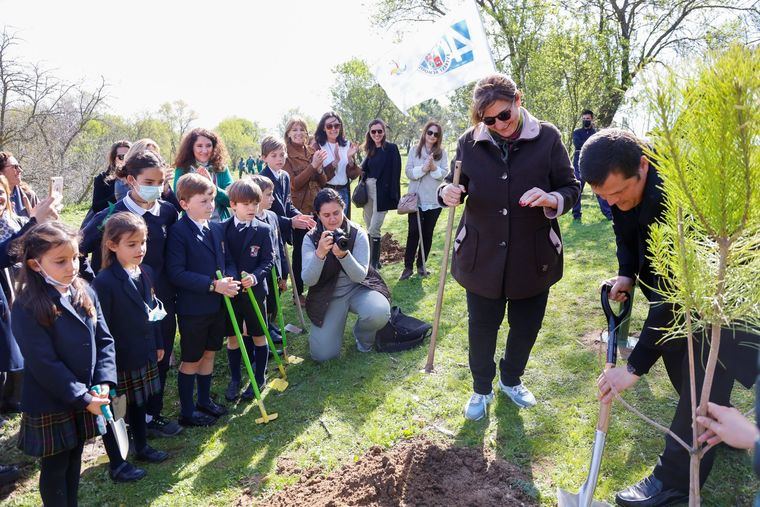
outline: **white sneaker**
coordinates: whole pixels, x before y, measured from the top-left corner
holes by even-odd
[[[487,395],[483,395],[475,393],[472,395],[464,410],[464,415],[466,419],[476,421],[484,418],[487,414],[487,408],[489,404],[493,402],[494,394],[492,392]]]
[[[521,383],[515,386],[510,387],[503,384],[499,378],[498,384],[501,391],[505,394],[520,408],[528,408],[534,406],[537,402],[535,396]]]

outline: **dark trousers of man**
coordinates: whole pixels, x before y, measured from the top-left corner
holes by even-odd
[[[500,363],[501,382],[507,386],[514,386],[519,384],[544,317],[549,290],[529,298],[508,300],[504,298],[494,299],[486,298],[467,291],[469,347],[469,364],[473,379],[473,388],[475,393],[486,395],[492,392],[492,385],[496,370],[494,359],[498,332],[506,310],[509,327],[505,354]]]
[[[405,252],[404,261],[405,268],[412,269],[416,253],[418,269],[422,267],[422,259],[418,249],[419,235],[419,226],[417,221],[418,212],[421,221],[422,235],[422,242],[424,250],[426,264],[429,257],[431,247],[434,229],[441,212],[441,208],[436,208],[430,210],[422,211],[408,214],[408,229]]]
[[[167,314],[160,322],[160,328],[164,343],[164,355],[161,361],[157,363],[161,388],[161,392],[153,395],[149,398],[145,406],[147,414],[155,418],[160,416],[163,409],[163,404],[167,374],[170,368],[170,359],[173,349],[177,329],[177,325],[174,302],[170,297],[163,299],[159,298],[164,304],[164,308]]]
[[[305,236],[308,231],[301,229],[293,229],[292,237],[293,241],[292,264],[292,271],[296,286],[297,292],[299,295],[303,294],[303,282],[301,277],[302,263],[302,247]]]
[[[574,167],[575,177],[580,181],[581,189],[581,194],[575,204],[573,205],[572,214],[574,218],[580,218],[582,214],[581,205],[583,189],[585,185],[585,181],[581,177],[578,167]],[[606,200],[603,199],[597,195],[595,196],[599,204],[600,209],[603,214],[608,220],[612,220],[612,215],[610,207]]]
[[[758,343],[758,336],[747,333],[722,330],[719,363],[716,369],[709,401],[726,406],[730,405],[730,396],[734,383],[737,379],[749,389],[756,375],[757,363],[753,352],[755,348],[739,344]],[[685,343],[682,349],[665,353],[663,359],[670,380],[679,395],[679,399],[670,429],[688,444],[692,444],[692,423],[688,355],[683,352],[686,348]],[[653,473],[663,483],[665,487],[687,492],[689,487],[689,471],[690,457],[688,452],[668,434],[665,440],[665,449],[659,457]],[[698,341],[694,346],[696,358],[695,363],[695,373],[698,398],[700,393],[709,349],[708,345],[702,346]],[[702,486],[706,481],[715,459],[715,447],[702,458],[700,465],[700,480]],[[722,368],[721,363],[728,367]]]

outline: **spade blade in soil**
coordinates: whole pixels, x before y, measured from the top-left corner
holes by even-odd
[[[557,489],[558,503],[558,507],[612,507],[607,503],[593,500],[589,503],[582,502],[580,493],[576,494],[570,493],[561,489]]]
[[[282,378],[275,378],[268,383],[270,388],[280,392],[286,390],[289,384],[288,381]]]

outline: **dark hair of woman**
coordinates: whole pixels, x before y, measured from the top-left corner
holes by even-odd
[[[175,159],[174,166],[177,168],[188,168],[196,163],[193,151],[193,146],[199,137],[204,137],[210,140],[212,144],[212,155],[208,161],[214,172],[224,172],[229,161],[229,156],[226,148],[220,137],[215,133],[209,130],[202,128],[195,128],[188,133],[182,140]]]
[[[150,168],[159,167],[163,168],[166,164],[161,156],[150,150],[146,150],[142,152],[131,156],[118,172],[117,176],[121,178],[125,178],[130,175],[136,178],[138,176],[146,169]]]
[[[383,129],[383,136],[381,144],[381,148],[385,148],[387,140],[387,126],[383,120],[379,119],[373,119],[369,124],[365,135],[365,139],[363,147],[366,153],[368,158],[374,157],[377,148],[374,141],[371,136],[371,131],[373,127],[377,125],[381,125]]]
[[[337,140],[337,144],[342,147],[346,146],[347,142],[344,136],[344,128],[343,121],[337,113],[333,111],[329,111],[322,116],[315,130],[314,138],[318,145],[324,145],[328,139],[325,129],[325,124],[329,119],[333,118],[337,119],[341,126],[340,127]]]
[[[442,155],[442,148],[443,130],[441,125],[437,122],[433,120],[429,120],[425,125],[422,130],[421,138],[416,148],[416,155],[419,159],[421,156],[422,150],[426,145],[426,134],[430,127],[437,127],[439,134],[432,148],[433,159],[437,161],[441,159]]]
[[[492,74],[480,80],[476,85],[473,91],[473,99],[471,109],[471,120],[473,125],[476,125],[482,121],[483,113],[490,105],[498,100],[513,102],[519,94],[515,82],[510,78],[503,74]]]
[[[29,261],[37,262],[48,251],[67,243],[71,244],[74,250],[78,252],[79,234],[60,222],[49,222],[36,225],[31,228],[20,238],[14,242],[12,249],[16,258],[21,261],[21,269],[19,279],[20,289],[18,295],[17,304],[22,304],[26,309],[30,310],[35,319],[43,326],[52,326],[55,320],[61,312],[49,294],[49,286],[42,274],[32,269],[29,265]],[[87,283],[79,277],[75,277],[71,286],[71,302],[74,307],[84,309],[89,316],[94,318],[96,314],[95,306],[86,289]]]
[[[314,202],[314,209],[316,214],[319,214],[320,210],[323,205],[332,202],[338,203],[342,210],[345,206],[345,203],[339,193],[335,190],[331,188],[324,188],[317,193]]]
[[[147,227],[145,221],[139,216],[130,212],[120,212],[112,215],[105,221],[105,228],[102,240],[102,268],[108,267],[117,260],[116,255],[109,247],[107,243],[111,242],[117,245],[122,241],[122,239],[137,232],[142,231],[147,240]]]
[[[127,140],[119,140],[112,144],[109,153],[108,157],[108,161],[106,171],[106,176],[105,180],[108,181],[112,180],[117,177],[116,172],[116,160],[119,147],[120,148],[125,148],[129,149],[131,146],[131,142]]]

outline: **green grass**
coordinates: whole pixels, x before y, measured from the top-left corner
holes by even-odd
[[[552,290],[546,317],[524,379],[540,401],[537,407],[519,412],[503,395],[498,395],[487,420],[474,423],[464,421],[461,410],[471,391],[471,379],[467,364],[467,315],[463,289],[450,278],[446,286],[435,375],[422,374],[428,347],[397,354],[360,354],[351,343],[349,326],[341,358],[319,366],[309,360],[288,368],[290,386],[285,393],[266,392],[266,408],[280,417],[269,425],[256,425],[257,406],[243,403],[231,408],[231,415],[212,428],[186,430],[180,437],[152,442],[156,447],[170,452],[173,457],[162,465],[147,465],[148,476],[137,484],[113,485],[107,477],[107,464],[90,464],[81,477],[80,502],[84,505],[231,505],[249,485],[261,496],[298,480],[296,476],[276,474],[277,459],[287,457],[303,467],[322,467],[328,471],[353,461],[373,445],[391,446],[398,441],[423,433],[437,440],[448,440],[434,426],[452,431],[456,445],[488,447],[525,470],[531,483],[525,486],[538,497],[542,505],[556,505],[556,487],[576,492],[586,476],[598,407],[595,397],[595,382],[602,361],[597,352],[582,344],[581,337],[606,326],[598,301],[597,283],[615,272],[614,241],[610,225],[602,217],[587,191],[583,224],[573,223],[567,215],[561,220],[566,247],[564,278]],[[615,492],[649,474],[663,446],[663,436],[616,403],[596,497],[612,503]],[[721,450],[704,492],[705,505],[748,505],[760,485],[753,477],[748,453]],[[439,221],[430,267],[432,277],[397,282],[402,263],[384,266],[382,273],[393,292],[394,304],[423,320],[432,321],[447,213]],[[625,397],[646,414],[668,425],[677,400],[660,363]],[[35,462],[11,449],[18,418],[2,431],[2,460],[24,463],[25,478],[5,502],[9,505],[39,505]],[[405,244],[406,218],[390,213],[385,226],[401,244]],[[220,398],[227,378],[225,355],[218,355],[214,390]],[[177,415],[176,372],[172,371],[168,382],[167,415]],[[732,401],[744,411],[752,406],[752,395],[737,384]],[[305,336],[292,337],[291,352],[306,358],[309,354]],[[631,330],[640,328],[647,306],[638,298]],[[63,218],[77,226],[85,211],[68,209]],[[291,303],[286,304],[286,321],[297,323]],[[506,323],[500,334],[497,350],[503,353]]]

